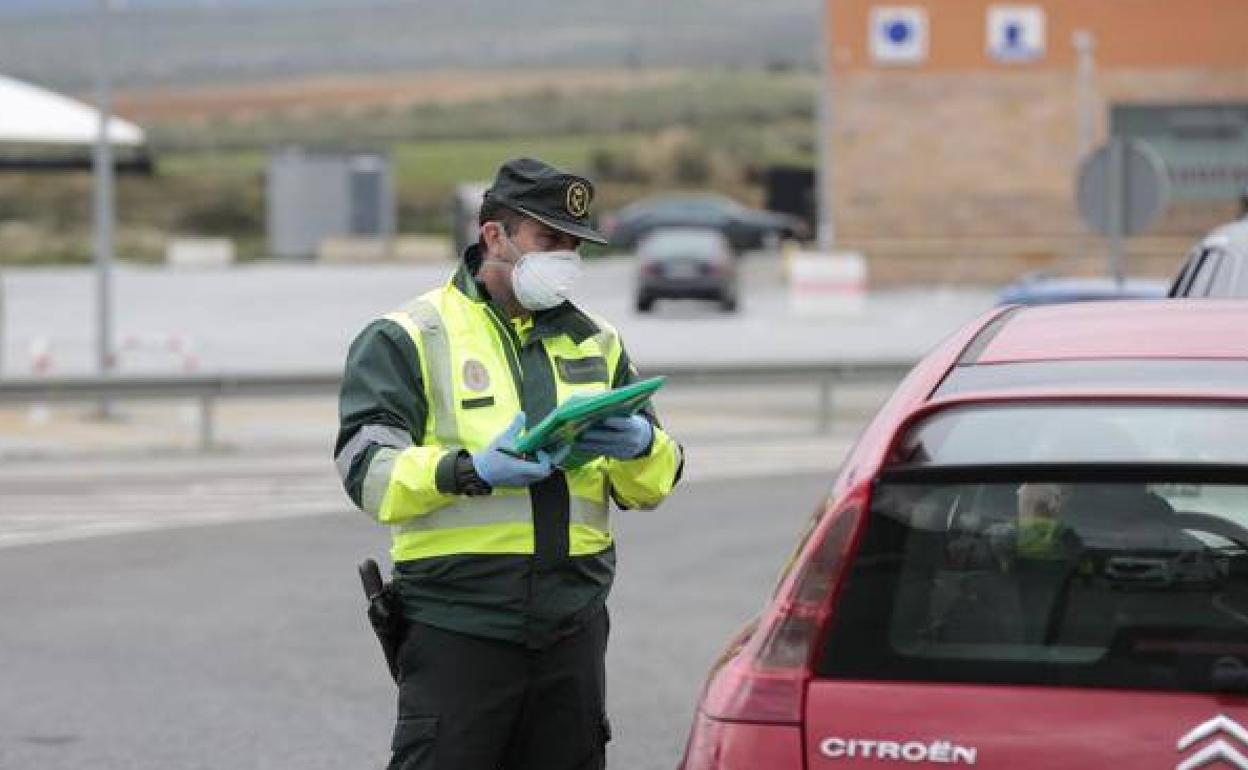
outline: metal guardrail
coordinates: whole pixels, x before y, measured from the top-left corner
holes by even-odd
[[[0,379],[0,404],[142,400],[196,400],[200,403],[199,444],[201,449],[210,449],[215,443],[215,403],[222,398],[255,398],[335,395],[341,380],[339,373],[314,372],[283,374],[252,373],[244,374],[196,374],[131,376]],[[884,361],[843,361],[822,363],[776,363],[654,366],[646,369],[645,376],[665,375],[672,385],[744,384],[809,384],[819,389],[817,432],[826,432],[831,426],[834,388],[838,385],[853,383],[891,384],[900,381],[912,366],[912,362]]]

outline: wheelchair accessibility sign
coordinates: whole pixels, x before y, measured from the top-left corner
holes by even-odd
[[[1018,5],[992,6],[988,9],[987,24],[987,49],[990,57],[1003,62],[1025,62],[1036,61],[1044,56],[1046,40],[1046,21],[1044,11],[1040,6]]]

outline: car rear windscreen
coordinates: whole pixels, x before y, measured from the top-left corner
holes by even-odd
[[[639,247],[644,256],[659,258],[693,256],[715,257],[726,250],[724,236],[715,230],[684,229],[657,230],[644,239]]]
[[[1216,480],[1203,480],[1198,472],[1171,476],[1159,467],[1153,479],[1138,466],[1116,476],[1108,466],[1096,472],[1070,467],[982,473],[967,467],[942,479],[940,472],[889,472],[878,483],[859,549],[848,570],[815,673],[824,678],[1234,692],[1248,690],[1248,485],[1232,482],[1224,467]]]
[[[913,465],[938,466],[961,465],[999,465],[1025,463],[1191,463],[1248,465],[1248,407],[1228,404],[1201,405],[1165,403],[1063,403],[1059,402],[982,405],[951,408],[933,415],[908,432],[899,445],[897,462]]]
[[[1115,359],[1111,360],[1060,360],[981,364],[961,363],[951,370],[934,394],[938,398],[984,391],[998,392],[1027,389],[1103,389],[1114,390],[1148,388],[1165,392],[1206,391],[1210,389],[1241,391],[1248,378],[1248,361],[1232,359]]]

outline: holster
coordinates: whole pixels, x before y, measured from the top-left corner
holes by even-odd
[[[388,583],[383,580],[377,561],[368,559],[359,565],[358,569],[367,602],[366,612],[370,624],[380,643],[387,666],[393,679],[397,684],[399,677],[399,654],[406,632],[406,622],[402,612],[401,601],[392,582]]]

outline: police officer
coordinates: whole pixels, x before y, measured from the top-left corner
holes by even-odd
[[[521,456],[510,450],[517,436],[573,394],[598,392],[629,383],[637,374],[613,327],[567,300],[581,264],[576,250],[582,241],[605,242],[587,223],[594,191],[590,181],[524,157],[503,163],[480,208],[480,242],[468,247],[450,281],[366,326],[350,347],[340,397],[340,427],[334,456],[346,491],[363,511],[392,529],[393,578],[409,628],[399,655],[399,704],[390,765],[391,770],[583,770],[604,767],[609,728],[605,712],[605,653],[609,626],[605,605],[616,565],[608,507],[653,509],[672,491],[684,466],[681,450],[650,413],[603,420],[583,434],[572,451],[596,458],[580,467],[562,469],[563,455]]]

